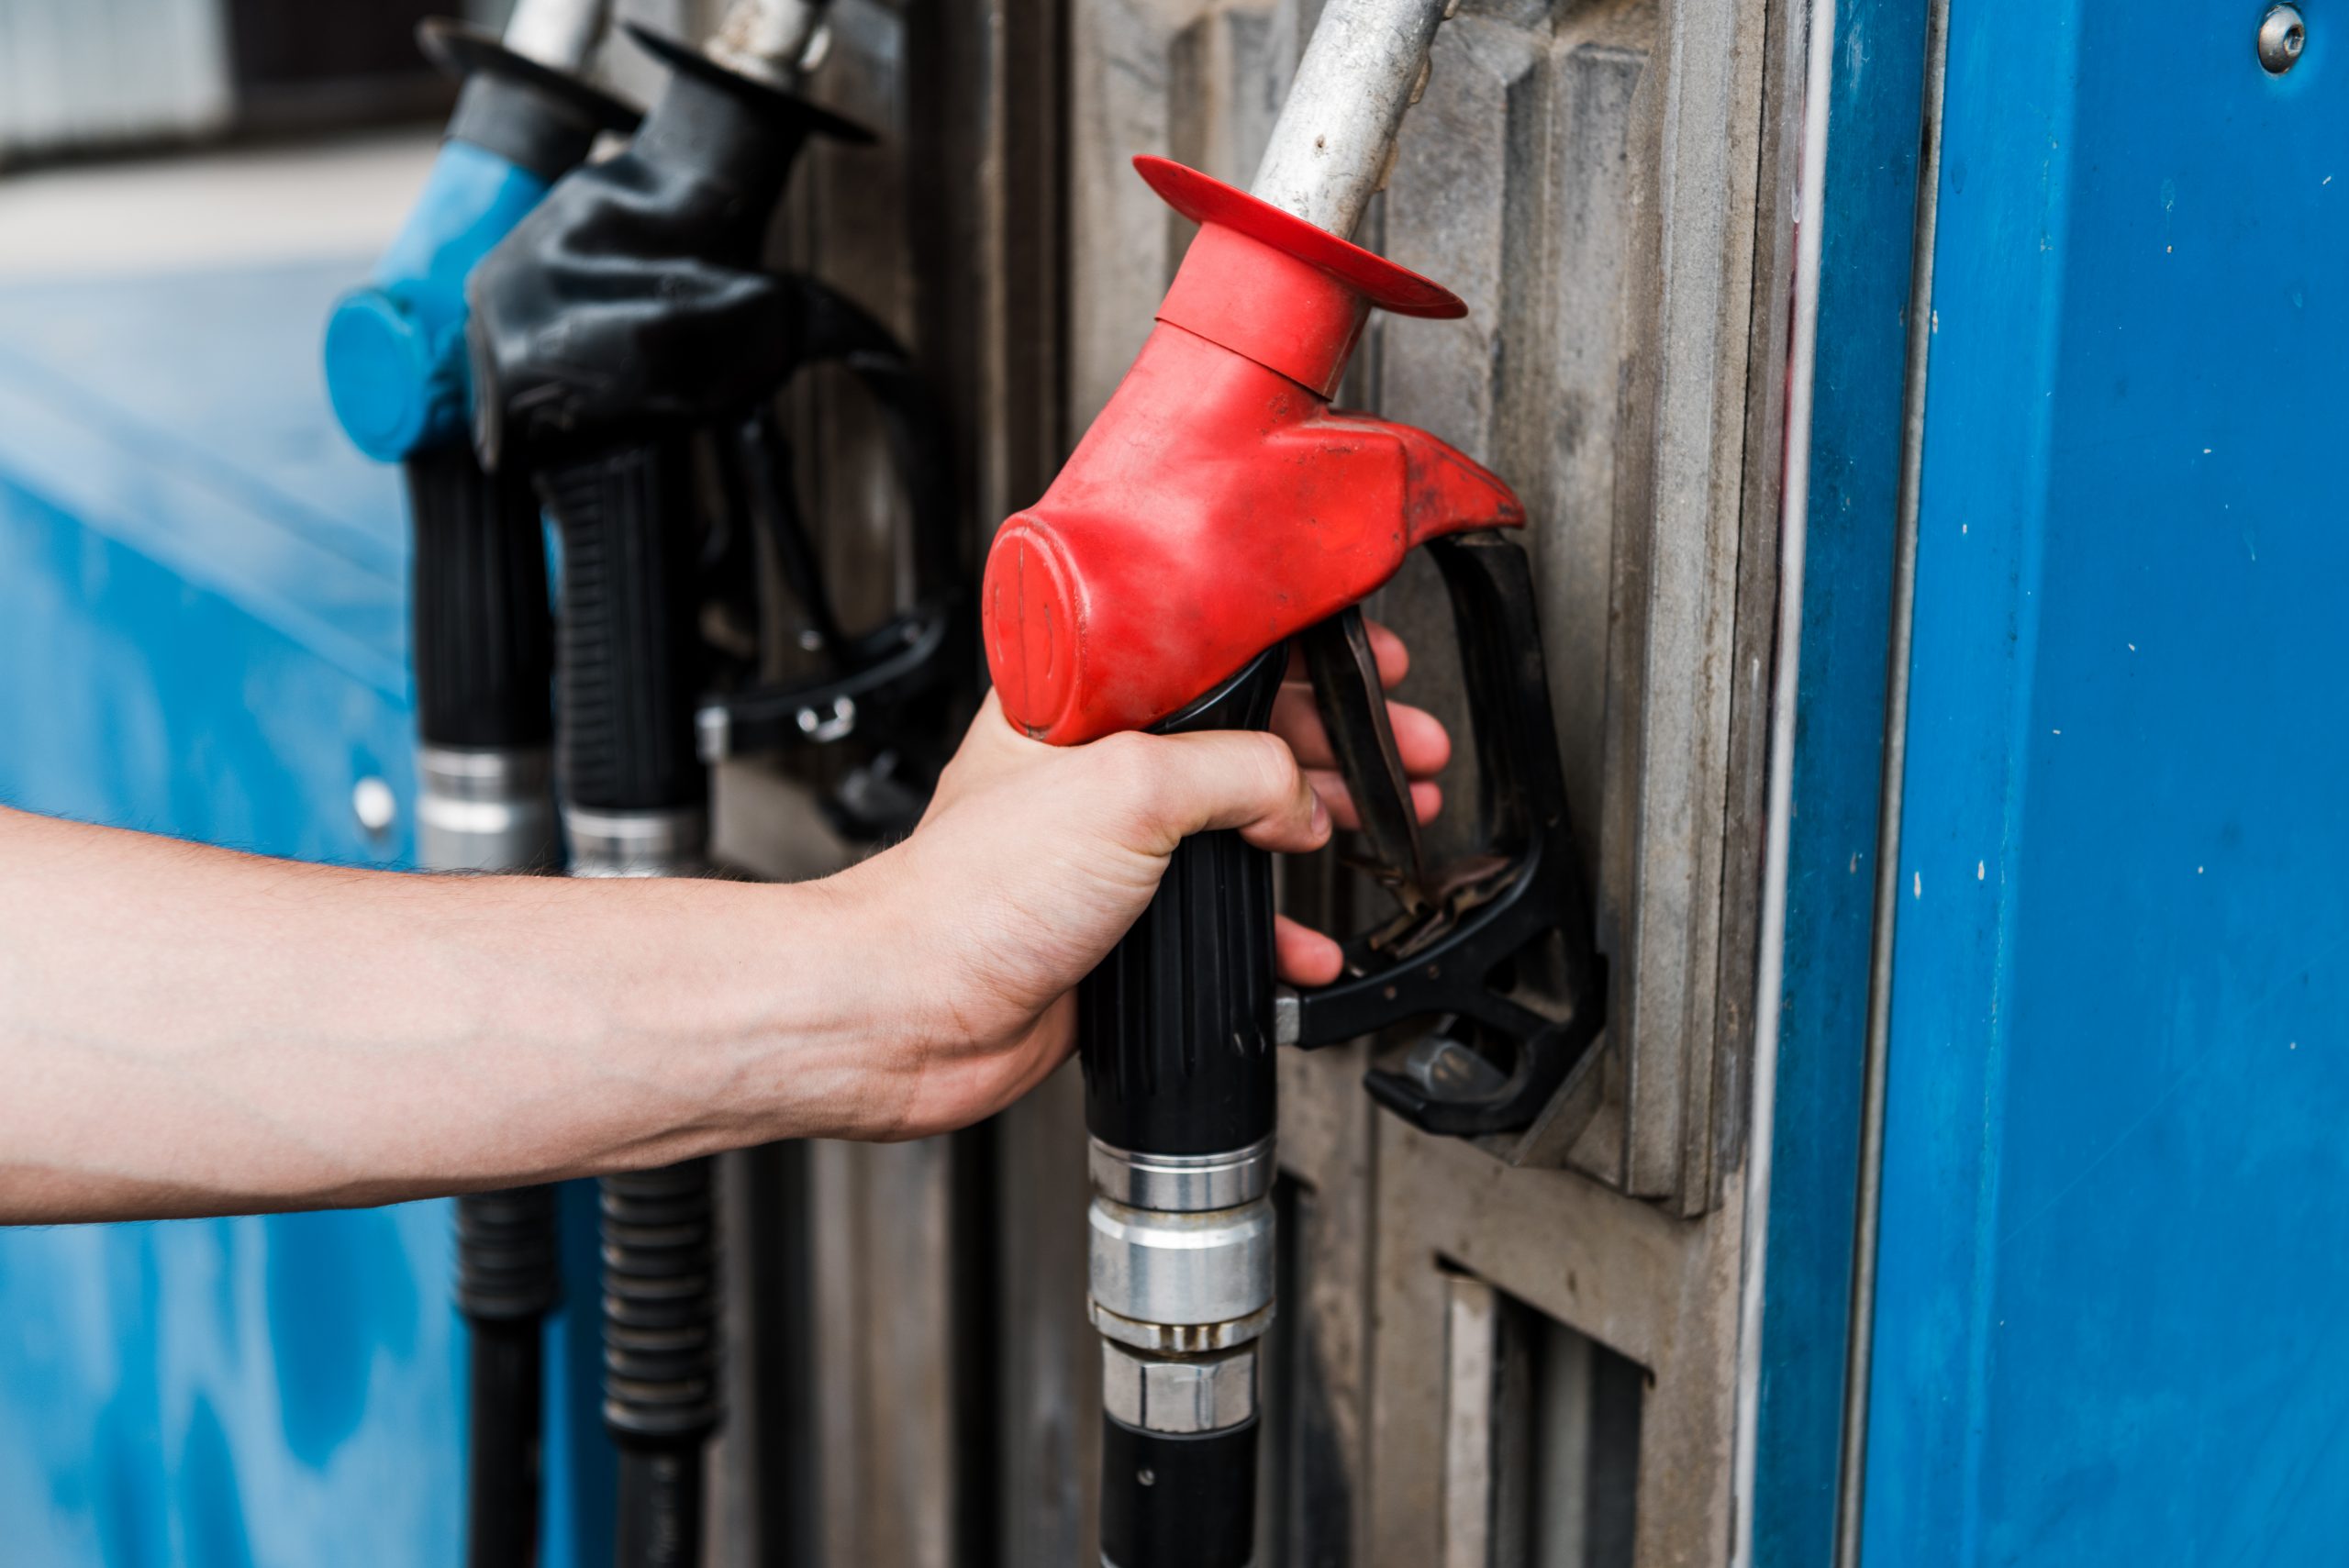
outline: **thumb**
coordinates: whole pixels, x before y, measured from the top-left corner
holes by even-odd
[[[1250,843],[1269,851],[1302,852],[1318,848],[1330,837],[1330,817],[1289,747],[1276,737],[1260,732],[1209,731],[1174,736],[1133,738],[1148,745],[1142,764],[1149,769],[1155,825],[1166,832],[1170,840],[1216,829],[1238,829]]]

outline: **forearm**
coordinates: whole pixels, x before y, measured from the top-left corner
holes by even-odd
[[[551,878],[412,877],[279,862],[0,811],[0,1222],[85,1219],[361,1204],[647,1165],[769,1138],[885,1129],[903,1088],[874,944],[834,889],[693,883],[575,884]]]
[[[784,887],[708,882],[419,877],[276,862],[0,810],[0,1223],[122,1218],[375,1203],[659,1164],[729,1147],[788,1137],[914,1138],[953,1129],[999,1111],[1060,1066],[1072,1046],[1071,993],[1141,913],[1183,837],[1229,828],[1263,849],[1299,853],[1325,843],[1332,819],[1286,743],[1264,735],[1120,736],[1085,747],[1052,748],[1018,735],[989,698],[910,840],[827,882]],[[1286,979],[1313,984],[1335,974],[1335,944],[1292,930],[1278,958]]]

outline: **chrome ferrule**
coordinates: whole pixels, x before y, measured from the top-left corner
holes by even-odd
[[[1275,1168],[1275,1141],[1270,1136],[1242,1150],[1192,1156],[1141,1154],[1118,1149],[1096,1138],[1089,1140],[1089,1170],[1095,1191],[1107,1199],[1132,1207],[1172,1213],[1192,1213],[1239,1207],[1269,1194]]]
[[[460,749],[426,746],[418,749],[417,863],[428,871],[506,873],[543,871],[557,864],[559,845],[551,756],[547,749]]]
[[[637,811],[601,811],[566,806],[562,817],[569,842],[571,875],[581,877],[639,878],[699,875],[707,870],[708,813],[703,806]]]
[[[1171,1433],[1219,1431],[1252,1418],[1257,1409],[1258,1340],[1275,1316],[1275,1215],[1269,1195],[1276,1164],[1271,1138],[1244,1149],[1200,1156],[1140,1154],[1093,1140],[1089,1161],[1096,1192],[1089,1211],[1089,1317],[1103,1338],[1105,1407],[1130,1428]]]

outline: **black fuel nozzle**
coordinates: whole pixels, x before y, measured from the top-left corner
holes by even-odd
[[[494,469],[511,447],[538,472],[582,453],[732,422],[780,387],[801,361],[795,282],[761,265],[765,234],[796,155],[811,135],[863,144],[871,133],[796,95],[724,67],[704,54],[631,23],[628,34],[671,69],[665,87],[625,151],[567,176],[473,274],[468,339],[476,383],[475,446]]]
[[[556,751],[573,875],[682,875],[707,868],[708,763],[757,740],[757,704],[734,703],[713,749],[709,714],[729,654],[710,641],[711,613],[743,602],[718,574],[741,572],[749,556],[727,537],[740,526],[767,528],[812,624],[829,627],[843,655],[879,668],[898,652],[840,636],[813,550],[800,532],[773,399],[804,365],[834,359],[927,418],[907,356],[870,317],[812,281],[763,267],[765,239],[796,155],[811,136],[866,142],[867,132],[769,81],[636,27],[633,39],[670,68],[664,88],[625,151],[572,172],[475,272],[469,291],[477,449],[499,472],[528,473],[561,538]],[[605,1422],[620,1451],[620,1561],[630,1565],[698,1562],[704,1444],[722,1420],[713,1170],[703,1161],[603,1180]],[[931,423],[923,426],[916,486],[944,484]]]
[[[587,155],[599,134],[632,128],[636,113],[576,75],[600,41],[607,15],[603,0],[524,0],[502,39],[440,17],[417,28],[422,52],[462,84],[439,154],[408,217],[365,285],[340,298],[326,329],[325,371],[332,407],[355,445],[376,460],[402,462],[411,517],[411,642],[418,746],[417,861],[426,871],[504,873],[551,871],[560,857],[550,753],[551,642],[543,533],[527,475],[485,473],[466,439],[465,280],[485,252]],[[457,1302],[470,1330],[466,1562],[473,1568],[507,1568],[537,1560],[545,1321],[561,1284],[553,1188],[464,1195],[456,1199]]]
[[[760,264],[767,228],[797,152],[812,134],[861,142],[868,133],[812,104],[634,25],[629,36],[671,68],[668,81],[628,150],[568,175],[473,274],[468,339],[476,385],[475,444],[490,466],[529,472],[562,539],[558,752],[575,858],[585,844],[594,868],[651,873],[697,865],[705,839],[706,770],[695,737],[707,663],[699,631],[698,562],[707,523],[696,473],[696,447],[707,432],[738,427],[786,380],[802,357],[803,288]]]
[[[754,752],[863,737],[876,760],[851,773],[825,803],[837,824],[857,837],[908,828],[935,776],[945,723],[937,695],[967,615],[955,579],[951,462],[943,424],[907,353],[872,316],[814,279],[762,266],[763,239],[796,154],[810,137],[867,143],[868,131],[783,89],[637,27],[635,39],[672,68],[670,82],[626,152],[568,178],[474,275],[469,339],[477,380],[476,445],[490,462],[515,462],[533,471],[567,541],[575,526],[601,538],[633,494],[663,495],[661,514],[690,539],[604,540],[680,576],[701,544],[705,516],[696,498],[701,451],[712,457],[729,515],[769,539],[820,657],[812,678],[780,684],[701,656],[672,663],[657,715],[661,751],[676,758],[662,805],[698,790],[701,764]],[[790,484],[791,461],[770,405],[801,371],[828,362],[848,370],[878,408],[910,506],[917,579],[927,584],[916,607],[868,634],[842,634]],[[683,589],[657,619],[691,616],[699,601]],[[615,473],[615,453],[641,450]]]

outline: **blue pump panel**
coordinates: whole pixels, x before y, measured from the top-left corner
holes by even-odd
[[[2263,71],[2253,43],[2265,6],[2188,0],[2045,0],[1952,7],[1921,506],[1864,1546],[1868,1563],[2337,1563],[2349,1539],[2349,1248],[2343,1247],[2349,1084],[2349,526],[2342,469],[2349,384],[2349,12],[2309,3],[2306,53],[2288,75]]]
[[[2349,17],[2304,2],[2306,49],[2288,72],[2264,70],[2254,40],[2272,0],[1995,0],[1950,6],[1929,302],[1909,296],[1931,0],[1835,0],[1827,52],[1819,306],[1787,878],[1752,1522],[1755,1568],[1824,1568],[1836,1560],[1840,1479],[1859,1481],[1861,1562],[1880,1565],[2337,1563],[2349,1528],[2349,1347],[2338,1323],[2349,1277],[2338,1212],[2349,1181],[2349,518],[2340,473],[2349,370]],[[1864,1078],[1909,320],[1930,310],[1894,933],[1879,1226],[1857,1235]],[[1876,1263],[1863,1449],[1846,1453],[1847,1322],[1857,1261]]]
[[[405,610],[406,533],[397,473],[352,453],[328,412],[317,364],[317,325],[364,261],[250,272],[0,288],[0,802],[284,856],[368,865],[406,863],[413,791]],[[451,1245],[445,1204],[367,1211],[0,1233],[0,1509],[10,1568],[250,1563],[413,1566],[461,1559],[463,1334],[450,1299]],[[596,1428],[591,1195],[567,1194],[569,1298],[592,1309],[562,1313],[551,1337],[548,1563],[608,1560],[609,1460]],[[392,830],[373,838],[356,821],[351,792],[369,776],[387,782],[400,808]]]

